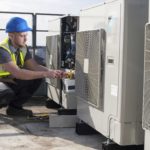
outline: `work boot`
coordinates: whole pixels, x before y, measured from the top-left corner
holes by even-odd
[[[12,116],[20,116],[29,117],[33,116],[33,114],[31,110],[27,110],[27,109],[20,108],[9,106],[6,111],[7,115]]]
[[[7,107],[8,104],[0,104],[0,109],[4,107]]]
[[[3,98],[0,102],[0,109],[4,107],[7,107],[9,105],[9,101],[7,101],[4,99]]]

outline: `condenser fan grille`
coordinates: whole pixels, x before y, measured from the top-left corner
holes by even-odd
[[[144,96],[143,111],[143,127],[146,129],[150,130],[150,24],[147,24],[146,26],[145,41],[144,59],[144,93],[143,91]]]
[[[76,93],[77,99],[83,100],[91,104],[102,109],[103,107],[103,101],[104,81],[104,75],[105,47],[105,31],[103,30],[94,30],[92,31],[87,31],[79,32],[77,33],[76,44],[77,42],[76,49]],[[85,68],[89,71],[88,72],[84,72]],[[87,64],[85,63],[88,62]]]
[[[53,36],[48,36],[46,40],[46,64],[49,69],[59,69],[60,65],[59,54],[60,56],[60,37],[59,35],[55,35]],[[49,80],[51,85],[55,87],[58,87],[60,83],[58,82],[61,82],[57,79],[52,79],[52,78]]]

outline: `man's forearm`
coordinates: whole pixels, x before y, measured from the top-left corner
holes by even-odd
[[[45,71],[32,71],[24,69],[19,69],[15,74],[14,72],[13,76],[18,79],[27,80],[37,79],[40,78],[44,78],[48,76],[47,74],[49,74]]]
[[[48,71],[50,70],[46,67],[41,65],[37,65],[34,70],[35,71]]]

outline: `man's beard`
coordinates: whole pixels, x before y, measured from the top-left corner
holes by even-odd
[[[25,45],[21,46],[23,45],[19,45],[19,48],[21,48],[25,47]]]
[[[21,48],[25,47],[25,43],[24,45],[22,44],[23,45],[17,44],[18,47]]]

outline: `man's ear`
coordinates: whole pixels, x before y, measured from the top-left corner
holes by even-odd
[[[13,33],[8,33],[9,38],[12,39],[14,35]]]

